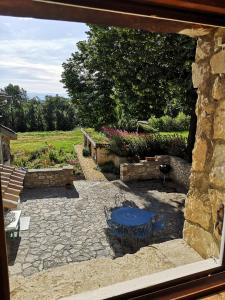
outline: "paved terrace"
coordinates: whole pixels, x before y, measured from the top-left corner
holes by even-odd
[[[74,182],[74,188],[70,189],[59,188],[37,189],[28,189],[24,191],[21,197],[20,209],[22,210],[22,216],[31,216],[29,231],[21,231],[20,238],[8,241],[9,263],[9,268],[11,277],[15,275],[22,275],[26,277],[38,272],[65,265],[69,263],[86,261],[95,258],[114,258],[121,257],[128,253],[132,253],[133,249],[122,249],[120,243],[116,240],[109,237],[106,230],[107,226],[103,210],[104,206],[111,207],[115,207],[115,198],[118,193],[124,193],[127,200],[132,201],[139,207],[149,209],[165,216],[166,226],[163,230],[153,237],[150,251],[154,251],[154,260],[160,262],[160,266],[164,268],[168,263],[168,255],[173,256],[174,250],[174,243],[168,254],[164,251],[161,243],[173,239],[178,239],[182,237],[183,220],[183,208],[186,195],[176,187],[174,183],[168,182],[164,187],[160,181],[153,181],[137,182],[130,184],[125,184],[118,180],[111,182],[101,181],[103,182],[79,181]],[[195,261],[201,258],[188,247],[182,244],[185,250],[180,260],[179,264]]]

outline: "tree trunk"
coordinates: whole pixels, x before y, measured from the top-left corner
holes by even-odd
[[[192,162],[192,151],[194,147],[195,141],[195,137],[197,125],[197,117],[195,113],[195,106],[192,110],[191,114],[191,118],[189,127],[189,131],[187,145],[187,157],[189,162]]]

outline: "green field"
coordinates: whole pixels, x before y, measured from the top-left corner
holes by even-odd
[[[11,142],[12,154],[17,154],[22,152],[28,154],[43,147],[47,145],[52,145],[58,149],[63,148],[65,151],[70,152],[73,150],[73,145],[82,144],[83,140],[83,136],[80,129],[76,129],[72,131],[58,131],[38,132],[34,132],[18,133],[18,139]]]
[[[72,131],[58,131],[38,132],[34,132],[18,133],[18,139],[11,142],[11,151],[14,158],[13,163],[18,166],[21,166],[31,168],[38,168],[56,166],[60,166],[66,164],[68,160],[76,159],[76,154],[74,151],[74,145],[81,144],[83,143],[83,136],[80,129],[76,129]]]

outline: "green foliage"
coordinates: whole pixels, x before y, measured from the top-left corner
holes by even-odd
[[[79,128],[75,130],[66,132],[64,131],[38,132],[18,133],[18,139],[11,141],[11,146],[13,157],[13,164],[17,166],[31,168],[41,168],[48,167],[61,166],[67,164],[73,165],[76,174],[78,175],[83,174],[78,161],[76,153],[74,153],[74,145],[82,144],[83,140],[83,136]]]
[[[46,145],[46,146],[37,150],[31,152],[30,155],[25,155],[17,157],[16,155],[13,163],[17,166],[31,168],[40,168],[58,166],[69,164],[69,161],[75,158],[76,158],[76,154],[72,151],[68,153],[69,152],[66,152],[62,149],[56,149],[53,145],[47,144]]]
[[[147,156],[151,156],[167,154],[172,155],[178,156],[186,159],[186,153],[187,139],[181,135],[175,134],[171,135],[151,134],[142,134],[135,137],[134,135],[126,136],[113,136],[110,145],[110,151],[120,156],[124,156],[128,157],[133,156],[139,157],[143,159]]]
[[[16,131],[22,132],[27,131],[34,131],[57,130],[70,130],[74,128],[78,124],[78,120],[76,116],[76,109],[71,100],[58,96],[46,96],[44,101],[39,100],[38,98],[28,99],[26,91],[19,87],[15,85],[10,84],[3,90],[11,97],[8,101],[4,108],[1,112],[2,118],[1,122],[6,126],[11,128]]]
[[[111,173],[119,175],[119,170],[118,168],[114,166],[114,163],[110,161],[111,162],[108,162],[98,167],[103,173]]]
[[[147,120],[153,115],[159,117],[165,114],[174,117],[181,111],[189,114],[196,101],[196,94],[192,86],[191,75],[191,65],[194,58],[196,41],[188,37],[174,34],[163,34],[151,33],[140,30],[124,29],[113,27],[107,27],[89,26],[88,39],[77,44],[78,49],[63,65],[62,81],[67,89],[69,94],[76,106],[80,121],[83,126],[91,126],[98,129],[103,126],[114,126],[125,129],[135,129],[138,120]]]
[[[150,132],[152,132],[166,131],[170,132],[171,131],[183,131],[188,130],[190,122],[190,116],[186,116],[185,114],[181,112],[175,118],[168,116],[163,116],[159,118],[154,117],[154,116],[149,119],[148,122],[147,126],[145,128],[147,131],[149,128]]]
[[[84,129],[93,140],[97,143],[99,143],[104,144],[109,142],[108,138],[105,135],[105,134],[99,131],[97,131],[93,128],[86,128]]]
[[[65,152],[69,152],[73,151],[74,145],[83,144],[83,135],[79,128],[72,131],[56,131],[34,132],[18,133],[18,137],[17,140],[11,140],[11,146],[12,154],[15,156],[20,156],[20,154],[24,154],[29,155],[33,151],[38,150],[46,147],[46,143],[53,145],[57,149],[63,148]]]
[[[89,148],[85,147],[84,146],[82,153],[84,157],[89,157],[91,154]]]

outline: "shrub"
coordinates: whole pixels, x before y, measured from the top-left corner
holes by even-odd
[[[57,151],[51,149],[48,154],[49,160],[55,163],[60,163],[60,159],[59,159]]]
[[[135,156],[143,159],[147,156],[151,156],[158,155],[168,154],[185,158],[186,156],[186,145],[187,141],[186,138],[176,134],[172,135],[148,134],[139,134],[130,133],[126,134],[116,135],[111,138],[110,147],[110,151],[119,156],[133,157]]]
[[[100,170],[105,173],[110,173],[119,174],[119,170],[118,168],[114,166],[114,163],[110,161],[111,162],[108,162],[100,166],[99,167]]]
[[[174,118],[173,118],[169,116],[163,116],[159,118],[154,117],[154,116],[149,119],[148,121],[148,125],[146,125],[146,130],[150,129],[151,132],[158,131],[163,131],[167,132],[172,131],[181,131],[188,130],[190,122],[190,116],[186,116],[185,114],[181,112]]]
[[[85,147],[84,147],[82,152],[84,157],[86,157],[90,156],[90,152],[89,148]]]
[[[72,150],[71,152],[67,152],[62,148],[58,149],[56,148],[52,145],[47,145],[47,146],[40,149],[34,151],[29,154],[24,153],[18,157],[15,155],[13,163],[17,166],[29,168],[47,168],[53,166],[62,166],[68,164],[72,161],[74,166],[75,171],[80,169],[79,163],[76,158],[77,158],[76,154]]]
[[[28,158],[29,161],[32,161],[38,158],[39,158],[44,154],[48,152],[48,147],[46,146],[47,147],[43,147],[30,153],[29,157]]]

